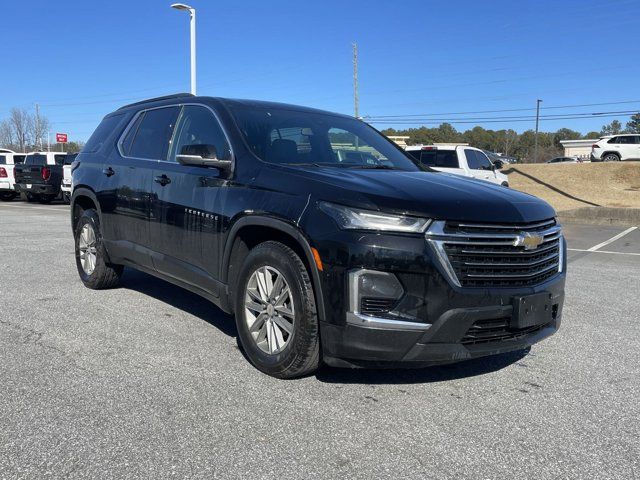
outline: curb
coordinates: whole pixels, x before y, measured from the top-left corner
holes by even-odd
[[[634,226],[640,225],[640,208],[626,208],[604,207],[585,207],[581,208],[557,212],[559,219],[562,223],[579,223],[597,225]]]

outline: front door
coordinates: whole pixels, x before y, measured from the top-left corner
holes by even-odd
[[[152,247],[155,251],[154,262],[158,271],[217,296],[219,275],[221,207],[220,203],[221,189],[226,183],[219,169],[213,168],[183,165],[177,162],[176,156],[186,148],[196,145],[216,152],[218,159],[231,159],[231,150],[226,137],[214,113],[207,107],[199,105],[185,105],[180,113],[166,161],[159,162],[153,174],[153,192],[154,200],[150,222]]]
[[[473,177],[479,179],[491,182],[492,183],[500,183],[500,182],[495,173],[493,164],[483,152],[477,150],[465,149],[465,155],[469,169]]]

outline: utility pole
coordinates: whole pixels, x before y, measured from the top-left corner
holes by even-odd
[[[39,150],[42,151],[43,149],[41,139],[40,125],[39,104],[35,102],[36,118],[36,127],[35,131],[36,135],[35,142],[37,148],[39,145]]]
[[[536,116],[535,134],[534,149],[534,162],[537,162],[538,156],[538,140],[539,120],[539,116],[540,104],[542,101],[541,99],[537,99]]]
[[[352,42],[353,54],[353,83],[354,93],[353,91],[354,99],[354,116],[359,119],[359,107],[358,84],[358,47],[356,42]]]

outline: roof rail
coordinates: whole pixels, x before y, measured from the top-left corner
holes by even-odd
[[[117,110],[122,110],[134,106],[159,101],[185,97],[193,97],[194,95],[190,93],[179,93],[158,97],[152,98],[136,102],[122,106]]]

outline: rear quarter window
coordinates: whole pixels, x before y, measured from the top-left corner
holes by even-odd
[[[421,163],[429,167],[446,168],[459,168],[459,164],[457,154],[455,150],[423,150],[421,157]]]
[[[89,139],[82,150],[83,153],[95,153],[101,149],[105,142],[124,118],[124,113],[120,114],[112,115],[104,118]]]

